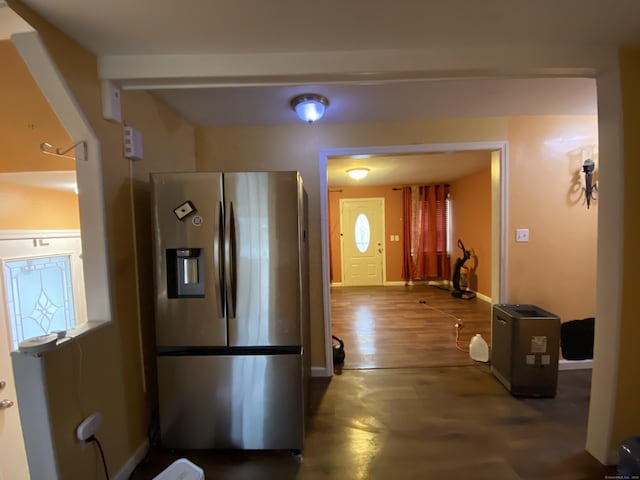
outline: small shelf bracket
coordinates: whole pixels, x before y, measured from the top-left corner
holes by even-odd
[[[85,141],[78,141],[66,149],[54,148],[49,142],[42,142],[40,145],[41,152],[45,154],[67,159],[87,161],[87,146]],[[66,155],[73,150],[73,155]]]

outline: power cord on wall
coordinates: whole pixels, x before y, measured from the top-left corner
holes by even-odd
[[[106,480],[110,479],[108,472],[105,456],[101,445],[99,441],[95,436],[96,435],[93,435],[88,438],[87,439],[88,442],[95,442],[98,447],[101,457],[104,469]]]
[[[131,210],[133,253],[135,282],[136,304],[136,308],[138,335],[138,342],[140,351],[141,373],[141,379],[143,392],[147,393],[147,385],[145,365],[144,347],[142,337],[142,326],[140,300],[140,283],[138,249],[138,241],[136,229],[137,222],[136,218],[135,201],[133,160],[129,160],[129,198]]]

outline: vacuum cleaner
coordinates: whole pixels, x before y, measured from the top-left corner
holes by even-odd
[[[458,238],[457,246],[462,249],[463,255],[461,259],[460,257],[456,260],[452,280],[453,286],[452,297],[468,300],[475,298],[476,294],[468,289],[468,284],[469,268],[464,266],[466,261],[471,258],[471,252],[465,249],[463,242]]]

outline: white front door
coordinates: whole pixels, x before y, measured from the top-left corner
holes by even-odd
[[[383,265],[384,257],[383,253],[384,227],[384,198],[369,198],[367,199],[341,199],[342,260],[343,278],[343,284],[350,286],[383,285]]]
[[[26,480],[30,478],[20,420],[10,356],[10,352],[17,349],[17,344],[23,339],[44,334],[83,322],[86,318],[86,307],[81,257],[81,241],[79,232],[60,233],[30,232],[0,232],[0,383],[0,414],[0,480]]]

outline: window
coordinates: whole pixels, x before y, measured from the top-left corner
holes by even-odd
[[[367,217],[364,213],[360,213],[356,219],[355,224],[355,240],[357,248],[362,254],[367,251],[369,247],[370,241],[370,225]]]
[[[0,269],[2,273],[0,284],[0,304],[4,298],[5,310],[0,312],[0,321],[6,315],[5,323],[10,329],[10,349],[17,350],[21,341],[57,331],[67,331],[87,321],[81,241],[78,231],[22,231],[20,232],[1,232],[0,237]]]
[[[19,343],[24,340],[60,330],[66,330],[75,326],[75,313],[73,293],[71,278],[71,261],[70,256],[66,255],[15,260],[6,262],[4,266],[7,301],[12,333],[12,349],[17,350]]]

